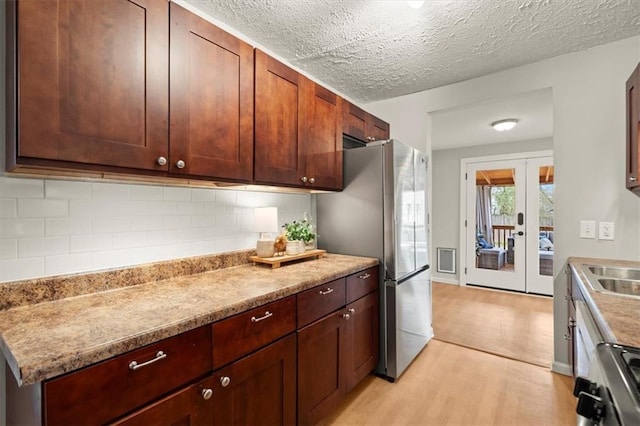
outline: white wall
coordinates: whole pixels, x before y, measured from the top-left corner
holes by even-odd
[[[513,96],[534,90],[551,88],[553,93],[554,123],[553,143],[555,171],[555,217],[556,261],[554,265],[554,352],[555,368],[562,369],[568,361],[566,343],[563,338],[567,316],[566,303],[563,298],[567,278],[562,270],[568,256],[582,256],[638,260],[640,253],[640,199],[625,189],[625,82],[640,60],[640,37],[634,37],[587,50],[557,57],[463,82],[367,105],[365,108],[389,121],[394,136],[406,138],[430,148],[429,112],[471,104],[482,101]],[[616,225],[616,241],[587,240],[579,238],[579,222],[582,218],[600,221],[614,221]],[[431,227],[436,228],[440,225],[434,220]],[[442,208],[434,203],[433,210]],[[460,215],[457,210],[449,214]]]
[[[433,269],[432,276],[433,281],[459,282],[460,269],[465,266],[459,264],[461,249],[459,245],[460,237],[459,233],[460,227],[460,160],[464,158],[470,158],[501,154],[552,150],[553,140],[549,138],[478,146],[433,151],[433,174],[432,197],[433,207],[432,224]],[[438,273],[436,267],[436,247],[457,248],[456,262],[457,262],[456,274]]]

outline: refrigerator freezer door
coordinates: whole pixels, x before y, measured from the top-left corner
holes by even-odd
[[[430,270],[426,269],[402,282],[390,281],[385,282],[386,304],[386,364],[386,376],[394,381],[399,377],[433,336],[431,304],[431,285]]]

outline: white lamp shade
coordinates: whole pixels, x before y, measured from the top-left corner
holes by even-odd
[[[259,208],[255,208],[254,225],[254,231],[263,233],[267,233],[278,232],[278,228],[277,207],[261,207]]]

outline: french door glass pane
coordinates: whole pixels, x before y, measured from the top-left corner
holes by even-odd
[[[539,168],[539,231],[539,274],[551,276],[553,272],[554,228],[554,191],[553,166],[543,166]]]
[[[476,221],[475,225],[476,235],[476,267],[482,269],[490,269],[499,271],[514,272],[514,252],[515,248],[513,236],[516,221],[515,190],[515,168],[502,169],[480,170],[476,172]]]

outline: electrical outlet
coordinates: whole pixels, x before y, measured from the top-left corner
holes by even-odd
[[[604,240],[614,240],[614,222],[600,222],[599,225],[599,239]]]
[[[581,221],[580,222],[580,238],[595,239],[596,237],[596,222],[591,220],[583,220]]]

